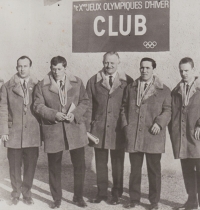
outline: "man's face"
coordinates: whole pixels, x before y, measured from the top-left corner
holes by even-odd
[[[180,74],[182,78],[183,81],[188,83],[189,82],[194,78],[194,69],[191,65],[190,63],[184,63],[186,64],[181,64],[179,67]]]
[[[57,65],[52,65],[51,67],[51,71],[55,80],[62,80],[65,74],[65,72],[66,68],[64,67],[62,63],[58,63]]]
[[[17,69],[19,77],[23,79],[25,79],[29,77],[30,76],[30,72],[31,68],[29,59],[25,58],[26,59],[22,59],[18,60],[16,69]]]
[[[153,74],[153,69],[154,71],[152,64],[152,62],[148,61],[143,61],[140,66],[141,79],[144,81],[147,81],[151,79]]]
[[[109,54],[107,54],[103,62],[104,67],[104,71],[105,70],[107,74],[111,75],[117,71],[118,66],[119,62],[119,58],[114,54],[113,55]]]

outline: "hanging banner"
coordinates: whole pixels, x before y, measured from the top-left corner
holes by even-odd
[[[73,52],[104,52],[111,51],[126,52],[124,51],[133,52],[148,52],[169,51],[169,24],[170,2],[169,0],[144,0],[114,1],[109,0],[105,1],[87,1],[73,2],[73,27],[72,48]]]

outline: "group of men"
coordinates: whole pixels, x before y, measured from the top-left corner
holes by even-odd
[[[103,69],[90,78],[85,89],[81,79],[71,74],[68,68],[66,58],[59,56],[52,58],[50,66],[50,71],[40,83],[30,75],[32,60],[24,55],[17,60],[17,73],[1,87],[0,104],[0,132],[1,138],[8,150],[9,169],[12,188],[11,199],[12,204],[18,204],[21,193],[24,203],[30,206],[34,203],[31,192],[38,156],[38,149],[41,144],[40,133],[44,142],[44,149],[48,157],[49,180],[50,190],[54,201],[50,207],[54,209],[60,207],[62,198],[61,171],[62,154],[64,150],[69,150],[74,170],[74,193],[73,202],[80,207],[86,207],[87,205],[83,198],[83,191],[85,172],[85,152],[84,148],[88,143],[94,147],[96,165],[97,185],[98,190],[96,198],[90,200],[93,204],[108,200],[108,158],[110,153],[112,169],[113,186],[111,194],[112,198],[108,203],[115,205],[119,204],[123,191],[124,153],[129,152],[131,168],[129,187],[130,202],[123,207],[130,209],[140,205],[141,193],[141,176],[144,154],[146,158],[149,184],[149,199],[150,203],[149,210],[159,209],[159,204],[161,189],[161,155],[165,152],[166,129],[168,125],[175,158],[180,158],[186,190],[188,195],[188,200],[178,209],[197,209],[200,202],[200,80],[195,74],[193,59],[187,57],[182,59],[179,64],[179,68],[182,79],[172,92],[154,73],[156,62],[150,58],[143,58],[140,63],[140,77],[134,81],[119,68],[120,60],[118,52],[107,52],[103,57]],[[87,133],[88,131],[99,139],[99,143],[88,142]],[[22,181],[21,172],[22,162],[24,166]]]

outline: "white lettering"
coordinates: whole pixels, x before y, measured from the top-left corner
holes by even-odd
[[[98,36],[103,36],[105,32],[105,30],[103,29],[100,31],[98,31],[98,21],[105,22],[105,18],[101,16],[97,16],[94,21],[94,33]]]
[[[124,28],[123,21],[123,15],[120,15],[119,21],[120,19],[119,25],[119,29],[120,33],[124,36],[128,36],[126,35],[130,34],[131,30],[131,15],[128,15],[127,18],[127,29],[125,32],[123,28]]]
[[[146,33],[147,29],[147,28],[145,24],[146,24],[146,20],[145,16],[141,15],[135,15],[135,35],[144,35]],[[139,28],[142,28],[142,30],[139,30]]]
[[[109,27],[109,36],[118,36],[118,32],[114,32],[113,29],[112,25],[113,27],[112,21],[113,23],[113,17],[111,16],[109,16],[109,25],[108,23]]]

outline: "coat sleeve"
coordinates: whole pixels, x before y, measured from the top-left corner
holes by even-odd
[[[48,107],[45,105],[45,101],[42,91],[41,87],[41,83],[38,83],[36,86],[34,94],[34,100],[33,109],[35,113],[36,113],[42,118],[49,121],[54,122],[56,121],[56,115],[58,111]]]
[[[129,125],[128,124],[127,118],[128,110],[129,94],[129,84],[125,89],[125,94],[124,92],[122,103],[120,115],[121,115],[121,126],[122,130],[125,126]]]
[[[87,119],[86,122],[86,127],[88,132],[92,131],[91,130],[92,115],[93,105],[93,99],[92,88],[92,84],[91,79],[87,82],[86,89],[88,95],[89,101],[89,105],[87,111],[85,115]]]
[[[83,117],[83,116],[86,112],[89,104],[89,101],[87,93],[85,88],[81,80],[80,88],[79,101],[77,107],[72,112],[74,115],[76,123],[79,123]]]
[[[167,126],[171,119],[171,111],[172,113],[171,106],[171,93],[169,89],[167,88],[164,94],[165,94],[165,98],[163,103],[162,106],[162,111],[160,115],[156,117],[155,121],[153,122],[156,123],[162,128],[160,129],[164,129]]]
[[[0,135],[7,135],[9,134],[8,123],[8,107],[7,94],[7,90],[5,86],[6,85],[3,85],[0,90]]]

